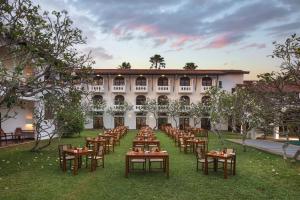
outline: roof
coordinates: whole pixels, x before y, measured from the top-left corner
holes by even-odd
[[[194,70],[174,69],[93,69],[95,73],[95,74],[106,75],[117,75],[121,74],[122,75],[217,75],[238,74],[249,74],[249,71],[237,70],[230,69],[226,70],[220,69],[202,70]]]

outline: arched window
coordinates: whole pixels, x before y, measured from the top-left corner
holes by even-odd
[[[138,95],[136,98],[136,105],[144,105],[146,101],[146,97],[143,95]]]
[[[212,79],[209,77],[203,77],[202,80],[202,86],[212,86]]]
[[[147,84],[147,79],[144,77],[137,77],[136,80],[136,85],[139,86],[146,86]]]
[[[190,86],[190,78],[188,77],[181,77],[180,80],[180,86]]]
[[[114,101],[115,105],[123,105],[125,101],[125,100],[124,96],[120,95],[119,95],[115,96],[115,97]]]
[[[168,103],[168,97],[166,95],[162,95],[158,97],[158,105],[167,105]]]
[[[190,104],[190,100],[189,96],[182,96],[181,95],[180,100],[184,105],[189,105]]]
[[[93,84],[96,85],[103,85],[103,78],[101,76],[97,75],[93,77]]]
[[[125,81],[124,77],[116,77],[113,82],[113,86],[114,85],[118,86],[125,85]]]
[[[92,99],[94,104],[96,103],[100,103],[103,102],[103,97],[100,95],[95,95],[95,97],[94,95]]]
[[[158,80],[158,86],[168,86],[168,78],[166,77],[159,77]]]
[[[208,96],[203,96],[201,100],[203,102],[201,103],[208,104],[210,100],[210,97]]]

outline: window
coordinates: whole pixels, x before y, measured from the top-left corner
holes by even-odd
[[[203,77],[202,80],[202,86],[212,86],[212,79],[209,77]]]
[[[168,86],[168,78],[164,77],[159,77],[158,80],[158,86]]]
[[[125,79],[122,77],[116,77],[113,82],[114,85],[118,86],[125,85]]]
[[[100,95],[95,95],[92,100],[93,100],[94,105],[96,103],[102,103],[103,101],[103,97]]]
[[[158,105],[167,105],[168,103],[168,97],[166,95],[162,95],[158,97]]]
[[[144,105],[146,101],[146,97],[144,95],[140,95],[136,97],[136,105]]]
[[[201,100],[203,102],[201,103],[208,104],[210,100],[210,97],[208,96],[203,96]]]
[[[123,105],[125,101],[124,96],[120,95],[118,95],[116,96],[114,101],[115,105]]]
[[[190,104],[190,98],[187,96],[182,96],[181,95],[180,100],[183,104],[188,105]]]
[[[103,78],[102,77],[97,75],[98,76],[93,77],[93,84],[96,85],[103,85]]]
[[[180,86],[190,86],[190,78],[186,77],[181,77],[180,80]]]
[[[220,80],[218,84],[219,88],[223,88],[222,84],[222,80],[221,82]]]
[[[136,80],[136,85],[139,86],[146,86],[147,84],[147,79],[144,77],[138,77]]]

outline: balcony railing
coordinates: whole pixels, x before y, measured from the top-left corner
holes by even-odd
[[[172,87],[168,86],[157,86],[157,93],[170,93],[170,88]]]
[[[158,110],[161,112],[163,112],[167,110],[168,109],[168,105],[158,105]]]
[[[212,86],[201,86],[201,93],[205,93],[206,91],[210,90]]]
[[[179,86],[179,93],[192,93],[193,91],[193,86]]]
[[[104,110],[103,106],[102,108],[97,107],[93,107],[93,111],[98,112],[103,112]]]
[[[186,112],[190,111],[191,107],[190,105],[184,105],[182,108],[183,113],[184,112]]]
[[[136,112],[140,112],[143,105],[135,105],[134,108],[135,113]]]
[[[120,92],[125,93],[125,90],[126,86],[124,85],[113,85],[112,88],[112,92]]]
[[[89,92],[102,93],[104,92],[104,86],[102,85],[89,85]]]
[[[114,110],[119,111],[125,110],[124,109],[124,105],[114,105],[113,108]]]
[[[146,85],[147,86],[137,85],[135,87],[135,92],[138,93],[147,93],[148,91],[148,86]]]

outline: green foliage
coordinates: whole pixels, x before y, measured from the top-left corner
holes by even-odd
[[[121,63],[123,64],[119,65],[119,69],[131,69],[131,64],[128,62],[123,62]]]
[[[184,67],[183,68],[183,69],[188,70],[194,70],[198,68],[198,67],[195,63],[191,62],[187,63],[186,63]]]
[[[151,64],[151,68],[150,66],[151,70],[153,68],[158,69],[165,68],[165,63],[164,59],[161,55],[155,54],[154,56],[150,57],[150,61],[149,61]]]

